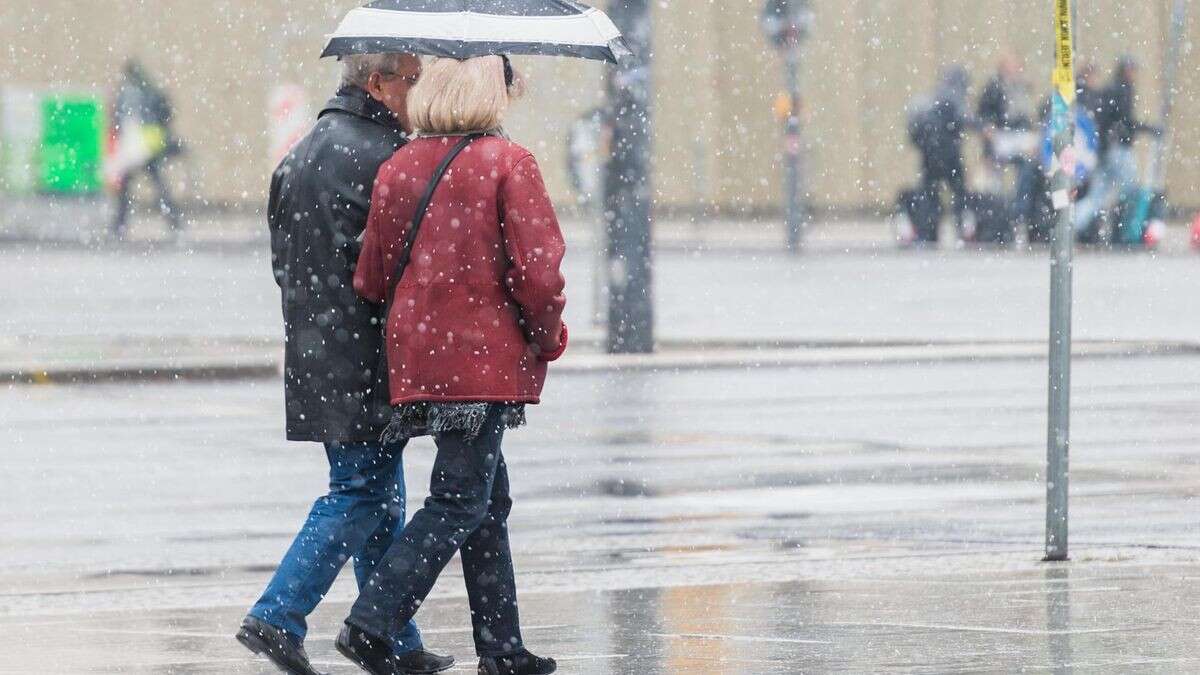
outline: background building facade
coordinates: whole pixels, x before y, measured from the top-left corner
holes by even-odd
[[[136,55],[172,93],[177,111],[178,130],[189,151],[189,196],[204,203],[254,209],[263,202],[271,167],[268,102],[276,85],[299,84],[315,112],[337,85],[336,63],[316,60],[324,35],[356,0],[216,0],[208,3],[188,0],[48,0],[38,3],[5,3],[0,9],[0,84],[112,93],[123,60]],[[1002,51],[1021,54],[1040,96],[1048,87],[1052,45],[1050,0],[1011,0],[1000,4],[961,0],[815,0],[816,27],[804,50],[809,189],[815,206],[854,211],[887,208],[900,188],[914,181],[917,164],[905,138],[905,107],[914,97],[931,89],[940,66],[962,62],[973,71],[976,96]],[[758,23],[761,0],[665,0],[655,5],[655,186],[660,207],[722,212],[773,213],[781,200],[781,135],[772,104],[782,88],[782,62],[762,37]],[[604,67],[598,64],[524,57],[517,62],[532,80],[529,97],[510,114],[509,132],[539,155],[555,198],[570,200],[565,138],[573,120],[602,102]],[[1091,0],[1080,4],[1079,60],[1094,59],[1106,78],[1113,59],[1127,52],[1143,64],[1139,106],[1144,117],[1153,118],[1161,92],[1159,79],[1169,21],[1169,0]],[[1177,87],[1176,141],[1168,169],[1173,198],[1180,205],[1200,205],[1193,188],[1200,180],[1200,123],[1191,111],[1200,94],[1200,53],[1187,49]],[[1192,16],[1187,32],[1189,45],[1198,32]]]

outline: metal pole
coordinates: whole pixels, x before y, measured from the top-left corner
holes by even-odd
[[[608,256],[607,225],[602,212],[596,215],[595,251],[593,258],[593,313],[592,322],[593,328],[598,329],[606,325],[607,301],[607,280]]]
[[[785,130],[785,164],[786,200],[785,223],[787,234],[787,248],[790,253],[799,253],[803,244],[803,207],[801,190],[802,148],[800,98],[800,49],[798,39],[786,49],[785,54],[787,86],[791,104]]]
[[[1071,0],[1055,0],[1055,20],[1056,28],[1053,109],[1055,169],[1052,181],[1053,201],[1058,214],[1052,245],[1049,362],[1049,392],[1046,532],[1045,561],[1068,560],[1070,411],[1070,396],[1072,328],[1073,202],[1075,112],[1073,106],[1076,95],[1072,25]]]
[[[1161,133],[1156,141],[1150,172],[1150,188],[1161,193],[1165,190],[1167,157],[1171,149],[1172,135],[1171,125],[1174,97],[1174,88],[1177,84],[1179,63],[1186,24],[1187,0],[1176,0],[1170,18],[1170,27],[1164,62],[1162,83],[1163,89],[1160,112]]]
[[[609,287],[607,349],[610,353],[651,353],[654,348],[652,285],[652,188],[650,180],[651,158],[651,8],[649,0],[611,0],[610,15],[636,55],[610,75],[608,96],[613,124],[612,153],[605,181],[605,212],[608,247],[608,279]]]

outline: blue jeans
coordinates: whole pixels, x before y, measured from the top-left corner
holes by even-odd
[[[404,444],[355,443],[351,444],[325,444],[330,470],[329,494],[316,500],[304,525],[286,554],[261,598],[250,611],[250,615],[293,635],[302,643],[307,631],[306,618],[324,597],[350,556],[354,556],[354,569],[360,591],[365,587],[377,565],[404,527],[406,499],[402,460]],[[410,620],[390,636],[397,654],[423,648],[421,636],[415,623]]]

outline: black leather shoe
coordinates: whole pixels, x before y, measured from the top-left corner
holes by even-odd
[[[337,639],[336,648],[341,654],[367,672],[373,675],[402,675],[406,672],[401,669],[388,641],[368,633],[350,624],[345,624]]]
[[[422,649],[418,649],[395,656],[395,660],[401,672],[407,675],[430,675],[447,670],[455,665],[455,659],[450,656],[441,656]]]
[[[478,675],[548,675],[556,671],[556,663],[553,659],[539,657],[525,650],[521,650],[512,654],[499,657],[485,657],[480,659],[478,670]]]
[[[285,631],[248,615],[244,620],[236,636],[238,641],[255,654],[265,656],[278,668],[289,675],[323,675],[313,668],[303,646],[292,640]]]

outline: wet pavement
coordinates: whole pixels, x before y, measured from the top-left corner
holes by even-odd
[[[1049,265],[1047,252],[915,251],[861,251],[792,257],[777,251],[740,252],[697,250],[661,252],[655,261],[656,328],[661,338],[679,340],[741,339],[765,342],[815,340],[847,343],[888,341],[1021,340],[1045,341],[1048,323]],[[281,339],[280,309],[265,243],[251,243],[219,252],[128,247],[98,252],[30,246],[0,247],[0,334],[9,340],[28,342],[78,336],[187,339],[211,341]],[[1196,340],[1200,333],[1200,313],[1195,305],[1198,256],[1082,252],[1076,265],[1076,337],[1081,340]],[[565,267],[569,299],[566,316],[575,337],[598,339],[594,251],[572,241]]]
[[[1045,371],[1038,362],[843,365],[829,368],[567,374],[552,378],[544,404],[506,443],[516,504],[511,522],[528,644],[560,659],[565,673],[1028,672],[1194,672],[1200,668],[1200,507],[1200,357],[1167,356],[1080,362],[1076,374],[1072,564],[1042,565]],[[6,427],[5,470],[0,476],[0,542],[0,673],[266,673],[230,637],[322,486],[323,455],[316,447],[282,442],[278,382],[11,386],[0,389],[0,415]],[[460,572],[452,566],[419,616],[430,644],[470,663],[469,628]],[[330,646],[353,591],[346,575],[312,623],[311,652],[329,671],[350,674]],[[413,443],[406,459],[411,500],[421,498],[432,447],[424,440]]]

